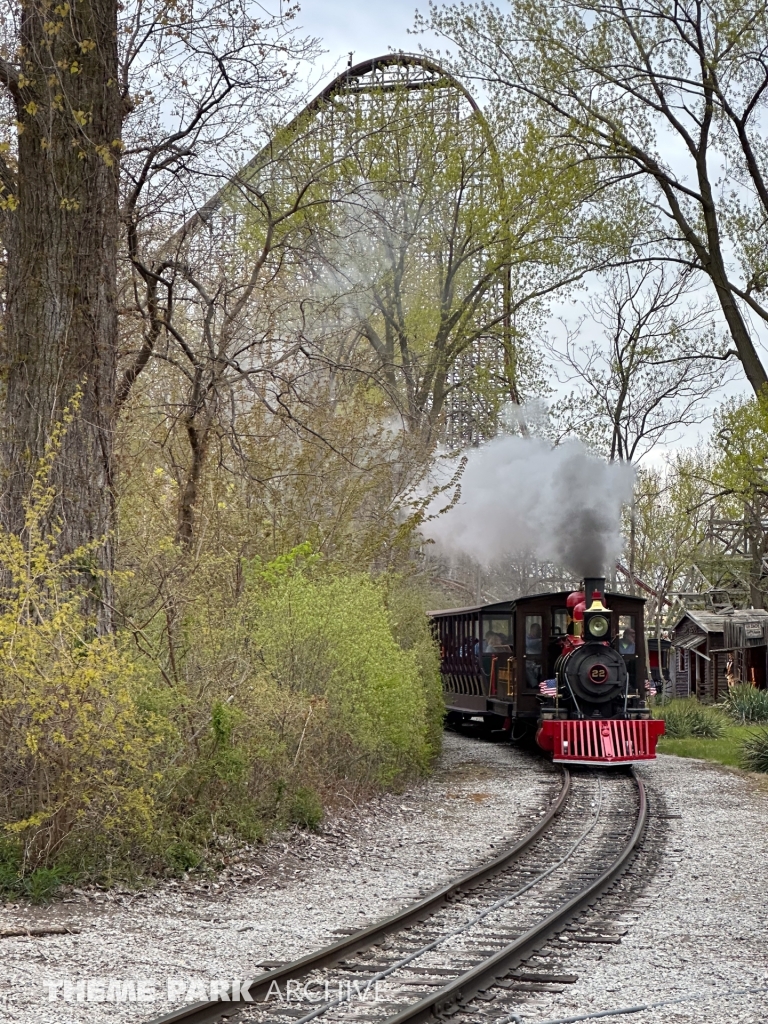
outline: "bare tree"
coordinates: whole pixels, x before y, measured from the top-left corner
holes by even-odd
[[[91,0],[55,6],[45,0],[17,0],[6,17],[0,79],[15,124],[0,162],[3,245],[9,257],[4,332],[6,384],[4,447],[7,467],[3,514],[6,525],[17,532],[23,525],[23,502],[33,470],[54,425],[76,392],[81,393],[79,414],[71,425],[53,478],[57,493],[55,517],[62,525],[60,547],[67,552],[109,533],[112,527],[113,441],[116,413],[159,331],[161,278],[169,267],[143,258],[145,238],[159,236],[194,206],[216,175],[227,173],[237,154],[279,116],[299,58],[312,49],[291,34],[292,7],[273,17],[243,0],[134,0],[126,6],[115,0]],[[125,261],[139,274],[144,292],[134,291],[133,306],[148,311],[145,341],[118,389],[118,263]],[[111,545],[104,544],[101,560],[111,565]]]
[[[487,82],[500,117],[523,104],[543,117],[554,150],[572,145],[579,161],[602,167],[606,188],[633,180],[645,189],[649,239],[661,259],[685,264],[709,279],[750,386],[758,394],[768,380],[748,317],[751,313],[768,324],[768,307],[762,297],[768,279],[765,240],[768,229],[768,169],[764,142],[765,106],[768,87],[768,11],[762,0],[733,5],[715,0],[636,0],[560,0],[544,5],[528,0],[511,0],[507,12],[482,4],[457,4],[447,7],[431,6],[427,26],[445,35],[459,51],[459,67]]]
[[[300,343],[291,321],[297,316],[295,296],[289,295],[282,275],[287,262],[295,268],[307,254],[303,253],[302,217],[321,199],[317,189],[319,167],[315,166],[292,188],[283,176],[279,190],[269,190],[260,179],[233,179],[229,202],[205,230],[176,234],[173,249],[157,242],[142,253],[138,241],[131,253],[132,275],[125,280],[126,311],[133,319],[133,331],[126,334],[125,366],[115,395],[118,409],[128,400],[145,366],[163,364],[173,371],[174,386],[163,402],[172,462],[179,489],[176,539],[189,549],[195,537],[194,518],[202,477],[213,439],[227,437],[237,447],[237,419],[245,394],[268,405],[271,392],[286,411],[293,380],[301,375]]]
[[[573,393],[553,408],[563,430],[578,434],[612,460],[637,462],[661,441],[668,440],[675,431],[701,421],[707,414],[703,402],[714,394],[726,374],[726,361],[736,353],[717,345],[712,309],[696,301],[690,290],[690,273],[648,264],[615,269],[606,279],[604,290],[598,290],[588,304],[589,315],[576,331],[568,331],[563,344],[552,344],[562,381],[574,385]],[[582,340],[595,324],[602,328],[603,338]]]
[[[613,461],[638,462],[661,442],[675,439],[675,433],[705,418],[708,413],[704,402],[716,392],[726,374],[726,361],[736,353],[717,346],[713,311],[690,294],[690,272],[644,264],[615,269],[589,304],[591,319],[584,322],[600,324],[604,339],[580,342],[579,333],[567,333],[564,345],[555,349],[561,368],[561,379],[576,385],[571,395],[555,405],[553,412],[562,432],[575,434]],[[629,508],[628,547],[630,589],[634,593],[638,539],[637,502],[636,495]]]

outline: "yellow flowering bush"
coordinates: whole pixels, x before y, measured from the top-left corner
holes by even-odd
[[[63,557],[57,553],[57,528],[48,521],[53,497],[47,482],[50,466],[61,441],[58,431],[38,471],[26,508],[25,527],[20,537],[0,528],[0,578],[3,584],[0,602],[0,846],[18,850],[21,876],[60,860],[77,845],[97,856],[99,848],[114,843],[146,842],[153,828],[155,779],[152,754],[164,738],[160,720],[141,705],[148,681],[121,635],[99,635],[94,590],[105,584],[105,575],[94,569],[96,550],[82,549]]]
[[[20,536],[0,529],[0,891],[45,898],[66,873],[107,879],[133,873],[188,870],[204,860],[213,863],[231,839],[258,839],[270,828],[287,824],[315,827],[328,803],[378,787],[397,785],[426,768],[439,747],[442,711],[436,653],[418,597],[404,583],[323,565],[308,543],[266,562],[218,550],[191,561],[177,546],[157,542],[154,569],[140,579],[99,569],[99,545],[61,555],[48,477],[68,420],[66,416],[36,474]],[[103,611],[117,593],[117,628],[106,629]],[[152,598],[152,584],[159,577],[164,583]]]

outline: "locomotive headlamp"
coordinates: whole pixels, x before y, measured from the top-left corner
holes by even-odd
[[[591,635],[597,638],[602,638],[608,633],[609,627],[608,620],[602,615],[591,615],[588,620],[588,630]]]
[[[584,633],[585,639],[604,640],[609,633],[610,626],[609,609],[604,606],[599,592],[595,591],[593,595],[593,601],[584,614]]]

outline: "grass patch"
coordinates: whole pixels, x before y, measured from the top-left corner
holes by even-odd
[[[75,876],[62,864],[51,868],[39,867],[24,875],[22,869],[22,849],[20,844],[0,839],[0,903],[4,898],[13,899],[25,897],[35,904],[48,903],[62,884],[73,881]]]
[[[659,753],[707,760],[733,767],[742,767],[742,748],[745,742],[755,736],[756,729],[741,725],[729,725],[724,728],[723,735],[717,738],[690,737],[684,738],[660,737],[657,748]]]

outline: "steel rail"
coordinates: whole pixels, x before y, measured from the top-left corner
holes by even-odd
[[[580,910],[594,901],[622,874],[643,834],[647,821],[648,809],[645,788],[641,779],[632,771],[638,789],[639,803],[638,814],[633,833],[619,855],[600,876],[547,917],[496,954],[448,984],[386,1020],[382,1024],[413,1024],[445,1014],[466,1003],[480,991],[491,986],[497,977],[502,977],[540,948]]]
[[[208,1001],[191,1004],[152,1020],[146,1024],[210,1024],[225,1015],[231,1015],[237,1007],[252,1005],[265,995],[273,983],[303,977],[317,969],[334,964],[347,957],[377,944],[391,933],[400,931],[431,916],[464,891],[468,891],[502,871],[514,861],[535,841],[543,835],[567,802],[571,787],[571,777],[568,769],[562,766],[563,781],[559,792],[543,816],[530,831],[511,847],[493,859],[467,872],[455,880],[435,890],[417,902],[388,918],[283,966],[266,972],[253,979],[248,988],[249,999],[236,998],[234,991],[230,990],[231,999]]]

